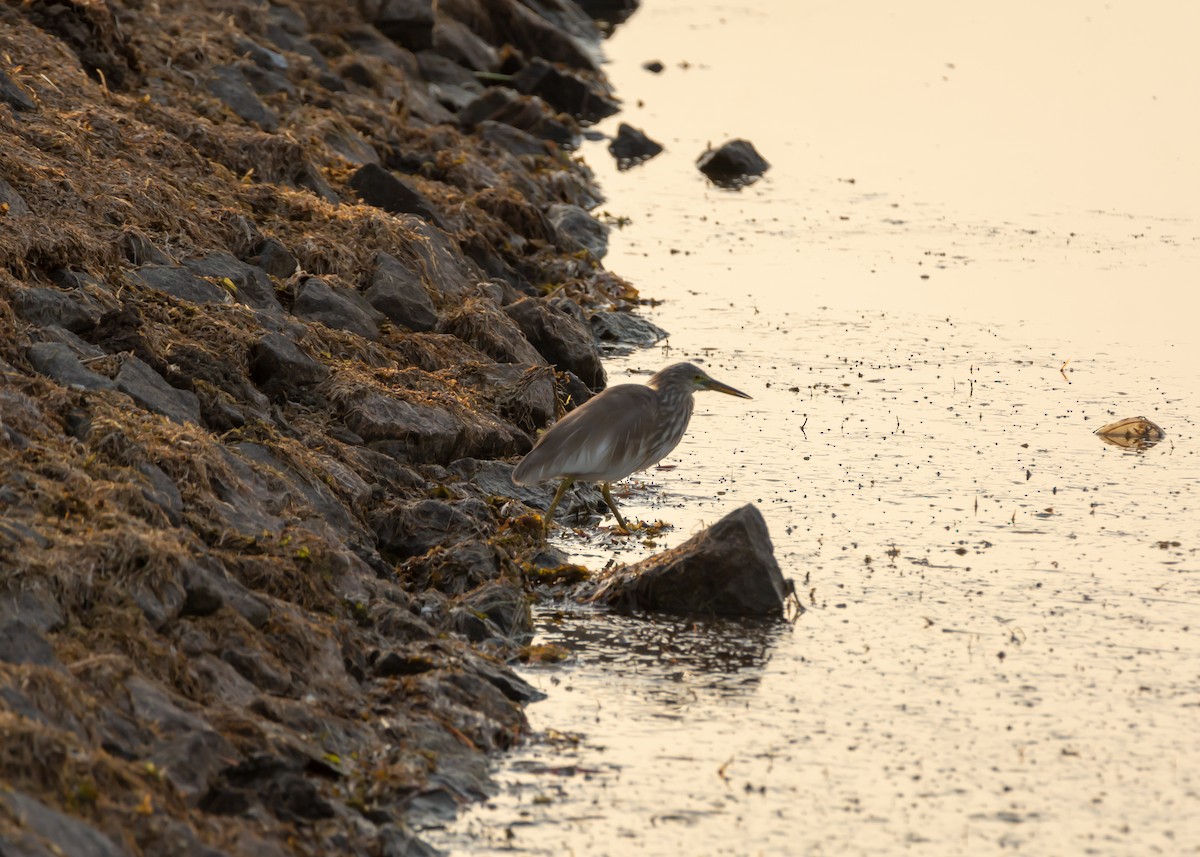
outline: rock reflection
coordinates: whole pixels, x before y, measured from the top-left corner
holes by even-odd
[[[658,616],[632,617],[593,611],[544,610],[534,621],[542,630],[540,642],[550,643],[571,653],[572,670],[584,663],[627,681],[630,676],[675,683],[685,683],[693,691],[703,688],[741,693],[757,685],[777,643],[792,627],[781,620],[697,619]]]

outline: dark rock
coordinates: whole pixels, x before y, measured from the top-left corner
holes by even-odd
[[[424,286],[420,273],[403,264],[388,253],[380,252],[375,259],[375,269],[372,274],[370,284],[362,295],[370,304],[395,324],[413,331],[428,331],[435,327],[438,320],[435,307]]]
[[[635,347],[642,348],[651,346],[669,335],[666,331],[641,316],[626,312],[603,311],[595,313],[588,319],[594,336],[603,343],[608,343],[630,349]]]
[[[268,396],[285,399],[294,399],[304,388],[323,381],[328,375],[328,369],[310,356],[289,338],[277,333],[267,333],[251,347],[249,366],[250,379]]]
[[[385,37],[376,27],[369,25],[351,25],[341,30],[339,34],[346,44],[356,52],[379,58],[389,65],[403,70],[406,76],[418,77],[417,63],[412,52],[401,47],[392,40]]]
[[[12,80],[11,76],[0,70],[0,100],[16,110],[23,111],[31,111],[36,109],[36,104],[19,84]]]
[[[195,807],[209,790],[221,770],[236,762],[240,756],[230,743],[217,732],[207,729],[186,732],[158,743],[149,757],[149,761],[171,782],[177,792],[190,806]]]
[[[239,260],[229,253],[220,251],[201,258],[185,260],[183,265],[198,276],[219,280],[228,280],[233,286],[235,299],[240,303],[274,314],[282,313],[282,309],[275,295],[273,284],[265,271]]]
[[[270,608],[259,598],[236,580],[229,576],[219,562],[202,558],[182,564],[180,578],[185,594],[185,599],[180,615],[191,616],[205,616],[213,613],[225,606],[229,606],[255,628],[262,628],[269,621],[271,614]]]
[[[620,106],[601,86],[569,71],[559,69],[542,59],[536,57],[511,79],[511,87],[524,94],[538,96],[558,110],[590,123],[595,123],[620,111]]]
[[[516,156],[550,156],[550,150],[545,141],[534,136],[511,125],[491,120],[485,120],[477,124],[476,131],[483,140],[490,143],[500,149]]]
[[[510,45],[525,56],[537,56],[556,63],[563,63],[573,68],[594,72],[598,71],[597,55],[588,45],[599,40],[598,30],[585,15],[580,14],[574,3],[545,3],[530,4],[516,0],[489,0],[485,3],[474,0],[438,0],[439,13],[453,19],[469,22],[473,30],[491,45]]]
[[[692,615],[763,616],[781,614],[789,588],[773,555],[773,549],[765,522],[755,506],[747,505],[724,517],[716,524],[674,549],[650,557],[637,564],[619,569],[592,593],[589,599],[625,611],[659,611]]]
[[[149,484],[142,486],[142,494],[146,501],[162,511],[171,526],[179,526],[182,521],[183,501],[177,486],[171,478],[158,466],[147,461],[138,464],[137,469],[146,479]]]
[[[435,205],[418,189],[408,181],[401,178],[377,164],[364,164],[351,177],[347,185],[355,191],[363,202],[394,214],[413,214],[444,229],[445,224]]]
[[[9,818],[19,819],[19,826],[5,837],[4,850],[5,857],[48,857],[52,855],[69,855],[73,857],[130,857],[130,853],[117,845],[105,835],[84,822],[49,807],[15,788],[7,787],[0,790],[0,804]]]
[[[128,227],[123,231],[120,241],[120,247],[125,258],[132,264],[138,266],[148,265],[163,266],[174,266],[174,259],[169,255],[155,246],[147,236],[135,227]]]
[[[240,633],[227,636],[219,653],[221,659],[234,668],[241,676],[263,692],[278,695],[287,694],[292,688],[292,679],[289,671],[261,648],[261,642],[248,642]]]
[[[372,393],[353,402],[345,416],[346,425],[374,448],[405,461],[422,462],[448,461],[459,448],[464,427],[462,422],[440,407],[411,403],[395,397]]]
[[[288,69],[289,63],[286,57],[275,51],[271,50],[244,36],[237,36],[234,41],[235,47],[243,56],[249,59],[260,68],[281,71]]]
[[[16,217],[27,216],[31,214],[31,210],[22,196],[4,179],[0,177],[0,217]]]
[[[426,222],[418,221],[409,224],[413,231],[406,248],[415,254],[423,268],[425,280],[431,288],[432,296],[453,297],[463,298],[475,290],[478,283],[486,278],[478,266],[464,255],[463,251],[447,233]]]
[[[283,93],[290,97],[295,97],[297,92],[296,88],[286,76],[274,68],[264,68],[254,64],[242,64],[241,70],[244,77],[258,95],[273,95]]]
[[[421,840],[415,833],[406,826],[392,823],[381,825],[376,837],[379,849],[379,857],[444,857],[444,853]]]
[[[293,313],[301,318],[322,323],[329,327],[345,330],[375,341],[379,336],[378,322],[382,317],[358,292],[347,289],[335,289],[321,279],[313,277],[304,281],[298,289],[293,306]]]
[[[465,609],[472,617],[488,620],[494,631],[487,636],[498,636],[503,640],[526,641],[532,636],[532,619],[528,599],[522,589],[505,582],[490,581],[459,598],[458,609]],[[472,636],[473,641],[479,641],[478,637]],[[491,676],[483,676],[491,681]]]
[[[592,389],[601,389],[605,384],[605,375],[600,356],[590,330],[572,316],[537,298],[524,298],[504,308],[505,313],[512,318],[528,340],[548,362],[575,373]]]
[[[717,149],[709,149],[698,158],[697,166],[709,179],[719,186],[734,189],[747,185],[763,174],[769,167],[769,163],[762,158],[749,141],[736,139],[725,143]]]
[[[59,663],[52,646],[40,632],[19,619],[0,624],[0,661],[12,664],[28,663],[43,666],[57,666]]]
[[[433,0],[364,0],[359,6],[364,17],[384,35],[413,52],[433,47],[435,16]]]
[[[567,370],[563,389],[568,410],[577,407],[590,399],[594,395],[593,390],[574,373]]]
[[[522,332],[516,321],[490,301],[482,299],[470,299],[443,316],[437,328],[439,332],[452,334],[498,362],[531,365],[540,365],[545,362],[540,353]]]
[[[481,656],[472,656],[468,662],[470,669],[496,687],[510,700],[521,703],[536,701],[546,698],[546,694],[538,690],[505,666],[488,660]]]
[[[567,148],[574,148],[579,144],[580,134],[577,124],[569,117],[556,115],[543,100],[535,96],[527,96],[505,87],[491,87],[459,111],[458,118],[460,125],[469,130],[487,120],[507,124],[544,140],[548,140]]]
[[[80,66],[92,80],[102,83],[106,89],[121,91],[138,86],[141,80],[141,64],[137,55],[113,9],[107,3],[75,2],[31,3],[23,4],[22,13],[39,27],[55,35],[78,56]]]
[[[460,380],[480,390],[483,395],[491,397],[501,415],[528,432],[534,432],[548,423],[557,413],[557,397],[553,374],[549,367],[504,363],[470,365],[460,376]]]
[[[222,102],[235,114],[244,121],[254,123],[267,132],[274,132],[279,126],[278,117],[259,98],[239,67],[229,65],[214,68],[205,84],[208,91]]]
[[[302,37],[308,30],[291,31],[277,21],[268,24],[262,33],[280,50],[297,54],[310,60],[319,73],[326,71],[326,62],[321,53],[306,39]],[[278,10],[288,8],[283,6],[271,5],[272,16]]]
[[[462,459],[451,464],[453,472],[476,485],[487,496],[509,497],[519,500],[527,506],[543,510],[548,508],[557,486],[550,482],[540,486],[519,486],[512,483],[511,475],[514,465],[501,461],[477,461],[473,459]],[[586,483],[576,483],[564,495],[555,516],[561,521],[566,521],[578,516],[589,515],[595,510],[606,508],[601,492],[596,486]]]
[[[115,387],[130,396],[141,405],[149,410],[163,415],[179,423],[200,423],[199,400],[194,393],[173,387],[148,365],[136,357],[127,354],[115,379]]]
[[[267,237],[258,248],[255,255],[247,260],[250,264],[254,264],[270,275],[284,280],[289,277],[296,271],[298,264],[295,256],[279,240]]]
[[[339,121],[329,121],[321,124],[321,136],[330,150],[352,164],[364,165],[369,163],[376,164],[380,162],[379,154],[369,141],[353,129]]]
[[[55,342],[34,343],[28,350],[28,359],[35,370],[67,386],[91,390],[105,390],[114,389],[116,385],[111,379],[94,372],[84,366],[71,348],[63,343]]]
[[[141,575],[133,579],[128,585],[128,591],[134,602],[142,612],[149,625],[156,630],[161,630],[181,614],[186,596],[177,572],[173,570],[159,575]]]
[[[617,134],[608,147],[610,154],[616,159],[619,169],[624,170],[641,163],[654,157],[663,151],[663,145],[650,138],[641,130],[622,122],[619,126]]]
[[[593,217],[580,206],[563,203],[557,203],[550,206],[547,211],[547,217],[555,228],[559,237],[558,245],[567,252],[586,250],[597,259],[603,258],[607,252],[608,236],[610,227]]]
[[[57,630],[62,627],[65,618],[62,608],[54,594],[43,581],[25,581],[20,583],[8,582],[0,586],[0,624],[18,620],[41,632]]]
[[[165,737],[199,731],[209,731],[210,727],[202,718],[186,711],[172,699],[172,695],[157,684],[137,674],[128,677],[124,684],[134,716],[141,722],[153,726],[157,734]]]
[[[20,521],[8,519],[0,519],[0,542],[7,541],[19,544],[28,544],[44,549],[50,547],[52,542],[32,527]],[[6,506],[16,502],[15,496],[11,501],[0,492],[0,505]],[[9,431],[9,427],[4,427]]]
[[[661,61],[655,60],[651,60],[643,63],[641,67],[652,73],[658,74],[665,70],[665,66]]]
[[[496,49],[481,38],[461,22],[445,15],[438,15],[435,21],[433,33],[433,50],[453,61],[475,71],[489,72],[494,71],[499,67],[499,55]]]
[[[436,668],[436,665],[429,657],[417,654],[400,654],[393,651],[389,651],[378,658],[373,665],[374,674],[382,678],[421,674]]]
[[[478,526],[468,515],[448,503],[439,500],[427,499],[385,510],[381,514],[375,528],[380,550],[402,558],[423,555],[440,544],[451,543],[481,536]]]
[[[231,303],[232,300],[227,290],[198,276],[188,268],[163,265],[144,265],[131,272],[132,277],[147,287],[166,293],[174,297],[196,303]]]

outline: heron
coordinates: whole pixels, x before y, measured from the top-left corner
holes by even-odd
[[[694,408],[693,395],[698,390],[710,390],[748,399],[750,395],[716,380],[692,363],[679,363],[666,367],[651,377],[647,384],[622,384],[611,387],[576,408],[547,430],[513,471],[511,480],[518,485],[534,485],[554,478],[562,478],[544,517],[544,531],[548,531],[561,498],[574,482],[599,482],[604,500],[624,533],[630,531],[612,496],[611,483],[648,468],[665,458],[682,440]]]

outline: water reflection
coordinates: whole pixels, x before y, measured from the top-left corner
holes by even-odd
[[[596,669],[623,686],[634,679],[638,690],[664,703],[688,704],[701,691],[716,691],[716,695],[745,693],[757,685],[778,641],[791,631],[791,626],[781,620],[692,619],[658,616],[624,616],[605,614],[572,606],[558,609],[543,609],[534,617],[541,632],[539,642],[555,645],[572,654],[565,670]]]

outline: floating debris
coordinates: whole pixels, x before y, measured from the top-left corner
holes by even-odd
[[[1164,439],[1166,433],[1159,426],[1142,416],[1117,420],[1093,432],[1106,442],[1121,447],[1141,450],[1149,448]]]

